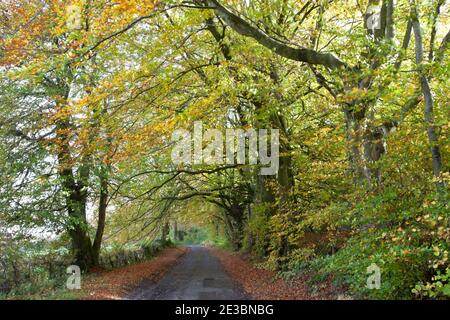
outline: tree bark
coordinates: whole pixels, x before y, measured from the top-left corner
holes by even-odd
[[[335,69],[345,67],[345,63],[333,55],[328,53],[323,53],[307,48],[289,46],[273,38],[261,30],[255,27],[237,15],[233,13],[215,0],[203,0],[203,1],[207,7],[213,7],[219,17],[223,19],[228,26],[241,35],[255,39],[258,43],[275,52],[279,55],[288,59],[315,65],[322,65],[331,69]]]
[[[99,266],[99,261],[100,257],[101,245],[105,226],[106,218],[106,213],[109,196],[108,187],[108,183],[107,170],[103,164],[101,171],[100,178],[100,195],[99,200],[98,215],[97,228],[95,237],[93,245],[93,262],[95,266]]]
[[[178,228],[178,224],[176,220],[174,220],[173,225],[174,235],[174,239],[175,241],[179,241],[180,240]]]
[[[411,17],[415,38],[415,50],[416,62],[420,79],[420,83],[425,102],[424,115],[425,121],[428,127],[427,132],[429,142],[432,161],[432,166],[434,178],[436,179],[436,183],[439,190],[443,190],[443,185],[441,180],[442,160],[438,139],[438,135],[435,129],[434,118],[434,103],[428,79],[424,73],[423,68],[423,58],[424,54],[422,32],[415,0],[411,0]]]
[[[161,230],[161,239],[164,244],[166,244],[169,240],[170,227],[169,222],[164,222],[163,226]]]
[[[75,263],[83,270],[88,270],[93,264],[93,259],[92,244],[87,232],[88,225],[86,215],[87,192],[86,188],[82,183],[75,180],[74,174],[74,170],[70,153],[70,149],[68,144],[69,138],[66,133],[70,127],[69,119],[63,119],[57,122],[57,130],[59,143],[57,155],[59,168],[59,174],[62,181],[62,187],[66,195],[66,206],[69,218],[69,225],[67,226],[72,242],[72,251],[75,257]]]

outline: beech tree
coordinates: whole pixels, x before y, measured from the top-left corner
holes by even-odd
[[[103,247],[177,238],[182,225],[195,225],[211,232],[211,242],[227,242],[232,249],[258,256],[268,267],[288,275],[313,270],[319,274],[333,274],[356,293],[379,298],[409,297],[413,293],[418,296],[444,295],[436,280],[448,272],[448,107],[449,38],[447,1],[379,0],[352,1],[330,0],[254,0],[82,1],[1,1],[0,46],[0,222],[12,230],[35,233],[45,229],[61,237],[69,236],[75,262],[86,270],[99,265]],[[280,130],[279,167],[275,175],[260,175],[261,164],[226,164],[225,157],[221,163],[174,163],[172,133],[179,128],[190,132],[199,120],[205,129]],[[361,283],[367,264],[378,263],[391,275],[384,290],[369,293]]]

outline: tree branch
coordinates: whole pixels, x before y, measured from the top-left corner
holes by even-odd
[[[204,4],[210,7],[215,7],[216,14],[231,28],[238,33],[244,36],[252,38],[265,47],[272,50],[281,56],[291,60],[308,63],[314,65],[322,65],[331,69],[335,69],[346,66],[346,64],[338,58],[331,54],[327,53],[321,53],[312,49],[299,47],[299,48],[292,47],[272,37],[261,30],[255,27],[223,6],[217,0],[203,0]]]

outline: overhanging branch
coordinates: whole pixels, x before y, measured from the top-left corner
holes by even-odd
[[[292,47],[272,37],[261,30],[253,26],[249,23],[223,6],[217,0],[202,0],[206,6],[215,8],[216,13],[228,26],[241,35],[252,38],[265,47],[288,59],[315,65],[322,65],[331,69],[335,69],[346,66],[346,64],[334,55],[329,53],[322,53],[309,48],[297,47]]]

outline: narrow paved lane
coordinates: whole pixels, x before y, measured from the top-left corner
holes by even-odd
[[[180,262],[174,267],[156,284],[144,281],[141,285],[128,295],[126,299],[143,300],[239,300],[248,299],[242,289],[238,287],[226,273],[219,261],[204,247],[196,246],[192,246],[190,250],[185,256],[181,258]]]

